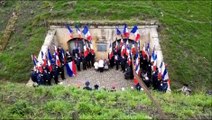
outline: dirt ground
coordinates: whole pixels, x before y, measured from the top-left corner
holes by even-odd
[[[90,69],[78,71],[76,76],[74,77],[70,77],[66,75],[66,80],[64,81],[60,80],[61,82],[61,84],[69,86],[75,86],[83,88],[85,86],[85,82],[88,81],[90,82],[92,88],[95,88],[93,87],[96,83],[97,84],[100,86],[100,90],[102,88],[110,89],[114,86],[117,88],[115,89],[127,88],[131,88],[132,85],[133,87],[133,81],[131,80],[125,80],[124,78],[124,74],[120,69],[118,70],[114,69],[116,68],[110,69],[101,73],[100,72],[95,70],[94,68],[90,68]]]

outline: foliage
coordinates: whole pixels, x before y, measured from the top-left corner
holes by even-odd
[[[0,115],[0,119],[19,119],[17,118],[28,119],[69,119],[73,117],[72,113],[76,111],[81,119],[115,119],[113,118],[122,119],[153,119],[159,117],[152,103],[143,92],[139,92],[134,90],[130,90],[113,92],[109,92],[104,90],[92,91],[88,91],[72,87],[67,87],[56,85],[51,87],[41,86],[35,88],[31,87],[25,87],[24,85],[15,83],[0,83],[0,108],[1,110]],[[178,118],[183,119],[194,118],[199,115],[203,116],[210,117],[212,104],[211,97],[206,95],[202,93],[195,94],[191,96],[186,96],[180,93],[166,94],[152,91],[152,93],[159,102],[162,108],[166,114],[169,118]]]

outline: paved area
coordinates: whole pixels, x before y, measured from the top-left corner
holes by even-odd
[[[63,85],[72,86],[80,86],[81,88],[84,87],[84,83],[87,81],[90,81],[92,89],[94,85],[97,84],[102,88],[111,89],[112,86],[115,86],[117,90],[118,89],[121,89],[123,86],[126,90],[126,88],[131,88],[129,87],[133,86],[133,81],[131,80],[125,80],[124,77],[124,73],[119,70],[111,69],[108,70],[103,72],[104,73],[97,72],[99,71],[94,70],[94,68],[91,68],[86,70],[80,71],[77,74],[77,76],[73,77],[66,76],[66,80],[61,82]]]

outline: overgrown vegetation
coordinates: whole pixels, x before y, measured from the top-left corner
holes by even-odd
[[[134,90],[130,90],[113,92],[108,92],[103,90],[95,91],[88,91],[76,88],[70,87],[59,86],[47,87],[39,87],[35,88],[31,87],[26,87],[22,84],[12,83],[5,83],[0,85],[0,108],[1,110],[0,115],[0,119],[4,119],[8,118],[13,119],[23,118],[28,119],[68,119],[72,118],[73,112],[78,113],[79,118],[84,119],[110,119],[114,118],[123,119],[146,119],[159,118],[158,114],[153,106],[151,102],[143,92],[139,92]],[[203,94],[195,94],[191,96],[186,96],[182,94],[177,93],[171,94],[165,94],[152,91],[154,95],[160,103],[164,111],[169,118],[179,118],[183,119],[194,118],[199,118],[210,119],[211,111],[212,104],[211,97]]]
[[[134,90],[130,90],[113,92],[108,92],[103,90],[97,91],[88,91],[76,88],[70,87],[59,86],[47,87],[38,87],[36,88],[26,87],[22,84],[12,83],[5,83],[0,85],[1,94],[0,105],[1,110],[0,115],[0,119],[4,119],[8,118],[13,119],[23,118],[32,119],[51,119],[55,118],[60,119],[68,119],[72,118],[72,113],[75,112],[79,114],[79,118],[86,119],[108,119],[117,118],[134,119],[138,118],[141,119],[145,119],[158,118],[159,116],[148,97],[143,92],[139,92]],[[183,119],[194,118],[202,118],[209,119],[211,114],[211,110],[212,104],[211,97],[203,94],[195,94],[191,96],[186,96],[182,94],[164,94],[152,91],[153,95],[157,98],[166,114],[170,118],[179,118]]]
[[[188,83],[194,88],[203,90],[209,88],[211,89],[211,74],[212,70],[211,59],[211,23],[212,25],[211,16],[211,1],[133,1],[67,1],[6,1],[5,6],[0,8],[0,38],[8,19],[14,10],[18,11],[19,17],[15,27],[16,29],[11,38],[7,49],[2,53],[0,53],[0,79],[16,82],[26,82],[29,77],[29,72],[32,67],[32,63],[30,57],[30,53],[38,53],[41,45],[45,37],[45,34],[48,28],[44,27],[45,21],[51,19],[82,20],[99,20],[103,19],[112,20],[144,20],[155,19],[160,21],[161,25],[159,29],[160,31],[160,36],[161,44],[165,59],[165,62],[169,64],[169,72],[172,82],[172,88],[176,88],[183,83]]]

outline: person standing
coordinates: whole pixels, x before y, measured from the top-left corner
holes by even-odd
[[[123,72],[125,72],[125,68],[126,64],[127,61],[125,56],[122,56],[121,61],[121,67]]]
[[[58,68],[57,66],[53,65],[53,72],[52,70],[53,75],[52,76],[55,82],[55,84],[58,84],[59,83],[58,78],[58,73],[59,75]]]
[[[81,61],[80,57],[78,55],[75,59],[77,67],[77,70],[80,71],[81,71],[80,65]]]
[[[119,68],[119,55],[117,54],[115,54],[115,57],[113,58],[115,58],[116,70],[120,69]]]

